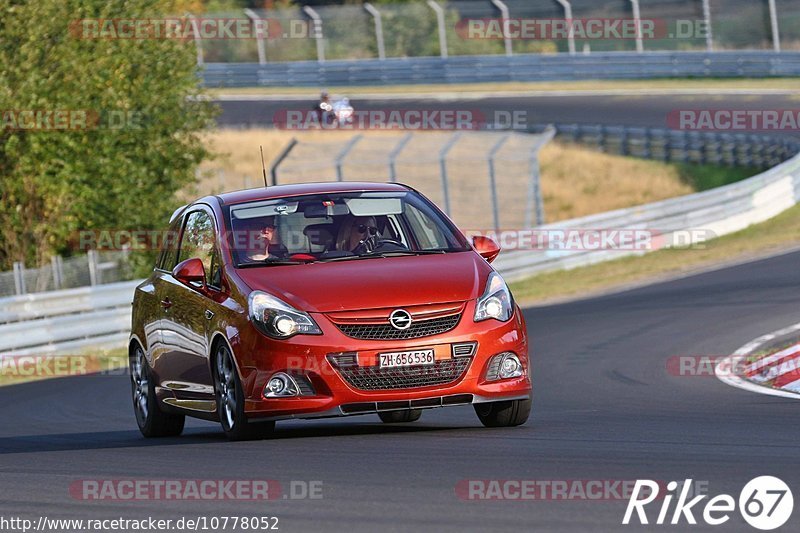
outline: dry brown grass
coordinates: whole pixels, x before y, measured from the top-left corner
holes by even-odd
[[[541,154],[542,176],[542,186],[548,220],[555,221],[652,202],[693,192],[692,188],[682,181],[676,167],[659,162],[605,154],[572,145],[553,143],[544,149]]]
[[[551,222],[649,202],[690,193],[693,189],[682,181],[676,168],[663,163],[604,154],[572,145],[551,143],[541,153],[542,183],[547,219]],[[262,182],[259,145],[263,146],[267,165],[276,158],[292,137],[297,138],[301,146],[287,162],[285,176],[294,181],[309,181],[309,173],[317,179],[333,179],[334,167],[326,163],[354,133],[346,131],[287,131],[262,129],[245,130],[218,130],[208,135],[208,146],[220,156],[200,167],[203,177],[193,195],[260,186]],[[436,155],[448,134],[432,133],[418,133],[398,161],[398,179],[420,188],[438,202],[440,198]],[[454,152],[449,174],[456,185],[450,189],[456,215],[459,207],[471,197],[485,203],[488,193],[486,164],[478,155],[486,150],[481,140],[462,139]],[[347,167],[347,179],[368,179],[385,181],[388,173],[380,157],[370,161],[369,146],[383,153],[399,139],[402,132],[369,132],[369,141],[364,141],[352,154],[352,159],[360,161],[360,167]],[[516,163],[506,162],[498,171],[502,204],[508,208],[522,207],[516,200],[525,198],[525,186],[514,186],[511,180],[526,180],[525,161],[520,161],[521,167],[511,172]],[[309,168],[305,175],[296,169]],[[488,221],[469,220],[482,225]]]
[[[742,90],[791,90],[800,89],[800,78],[762,78],[758,79],[659,79],[637,80],[590,80],[568,81],[478,83],[451,85],[434,84],[430,85],[404,85],[349,87],[342,88],[351,98],[366,94],[392,94],[429,93],[512,92],[529,93],[533,91],[571,91],[594,90],[622,91],[653,90],[689,90],[708,91],[737,89]],[[316,88],[294,87],[245,87],[237,88],[210,89],[212,95],[224,94],[239,95],[284,95],[317,97],[320,91]],[[331,91],[336,86],[328,86]]]

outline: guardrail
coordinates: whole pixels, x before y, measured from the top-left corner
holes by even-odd
[[[603,213],[543,226],[537,229],[545,233],[549,231],[634,229],[649,231],[669,241],[679,233],[686,244],[695,242],[709,232],[716,236],[729,234],[777,215],[800,201],[800,154],[772,169],[743,181],[706,191],[635,207]],[[648,249],[640,251],[602,250],[541,250],[521,251],[502,254],[494,264],[508,280],[513,281],[551,270],[569,269],[589,265],[630,255],[647,253]]]
[[[800,76],[800,52],[737,51],[723,52],[600,52],[587,55],[553,54],[531,54],[508,56],[472,56],[400,58],[324,61],[305,61],[281,63],[207,63],[201,75],[206,87],[304,87],[433,84],[457,84],[487,82],[526,82],[541,81],[681,78],[788,77]]]
[[[673,162],[749,167],[764,169],[773,167],[800,153],[800,138],[788,135],[776,135],[673,130],[661,128],[602,125],[570,124],[555,124],[559,141],[565,140],[596,148],[604,152],[636,157]],[[531,129],[534,133],[542,130],[544,125]]]
[[[134,288],[141,281],[129,281],[104,285],[0,298],[0,355],[26,355],[58,352],[62,353],[87,347],[113,347],[124,346],[129,334],[131,321],[131,304]]]

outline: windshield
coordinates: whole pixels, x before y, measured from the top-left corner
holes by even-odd
[[[310,262],[355,260],[364,258],[456,252],[468,250],[468,245],[460,232],[427,201],[413,191],[403,192],[354,192],[299,196],[235,205],[229,208],[230,244],[236,265],[240,267],[273,264],[301,264]]]

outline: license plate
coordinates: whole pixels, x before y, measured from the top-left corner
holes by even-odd
[[[428,349],[426,350],[419,350],[379,354],[379,367],[384,368],[403,367],[423,365],[431,365],[435,363],[434,349]]]

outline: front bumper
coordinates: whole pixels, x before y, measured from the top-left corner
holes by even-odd
[[[469,302],[465,308],[459,324],[447,333],[410,340],[390,341],[357,340],[345,336],[325,316],[313,315],[324,334],[316,336],[300,335],[284,341],[275,341],[260,335],[247,335],[247,341],[240,337],[232,340],[246,396],[245,411],[249,419],[315,418],[352,415],[413,408],[422,409],[531,397],[531,369],[526,328],[521,312],[517,308],[512,319],[505,323],[489,320],[477,323],[473,322],[474,302]],[[465,342],[477,342],[477,349],[463,372],[449,383],[391,390],[362,390],[351,384],[327,358],[330,353],[357,352],[359,366],[374,367],[377,363],[377,355],[381,353],[434,348],[437,363],[453,357],[450,345]],[[314,390],[314,395],[278,398],[264,398],[263,391],[271,375],[279,371],[307,377]],[[506,351],[517,353],[524,367],[523,375],[517,378],[489,382],[485,380],[487,365],[493,356]]]

